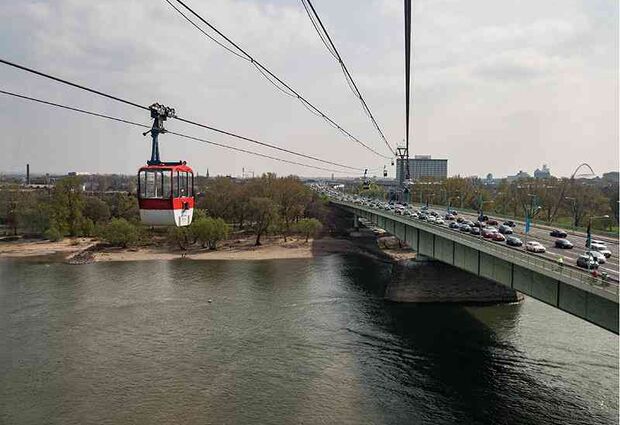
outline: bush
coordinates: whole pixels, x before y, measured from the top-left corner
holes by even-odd
[[[213,250],[217,249],[217,242],[223,239],[227,238],[229,229],[224,220],[220,218],[214,219],[209,217],[207,218],[199,218],[198,220],[194,221],[190,228],[191,231],[196,240],[200,241],[203,248],[208,247]]]
[[[101,237],[106,241],[112,245],[126,247],[136,244],[139,238],[138,229],[132,224],[123,218],[113,219],[104,227]]]
[[[80,226],[80,235],[86,237],[90,237],[95,235],[95,226],[94,222],[90,218],[86,218],[81,221]]]
[[[44,234],[45,238],[53,242],[55,242],[59,241],[63,239],[63,234],[57,227],[53,226],[49,228],[44,232]]]

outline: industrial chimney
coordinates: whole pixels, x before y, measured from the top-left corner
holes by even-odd
[[[26,185],[30,185],[30,167],[28,163],[26,166]]]

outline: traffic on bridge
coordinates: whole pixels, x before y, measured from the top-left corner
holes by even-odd
[[[389,212],[411,220],[420,220],[439,226],[447,227],[461,234],[468,235],[490,244],[504,246],[508,249],[520,250],[534,256],[546,259],[558,267],[569,268],[580,271],[598,280],[602,286],[613,286],[617,293],[620,278],[618,258],[619,248],[617,240],[602,236],[591,236],[588,247],[588,235],[584,233],[559,229],[540,224],[530,225],[527,233],[525,223],[498,217],[491,217],[472,211],[459,211],[445,206],[386,201],[345,193],[327,186],[318,185],[314,188],[331,199],[348,202],[368,208]]]

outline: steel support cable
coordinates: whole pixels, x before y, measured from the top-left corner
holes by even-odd
[[[39,71],[5,60],[0,57],[0,63],[14,67],[18,69],[32,73],[77,88],[126,104],[132,106],[145,110],[149,111],[148,107],[114,96],[104,93],[100,91],[83,86]]]
[[[217,40],[205,31],[193,21],[179,9],[169,0],[164,0],[175,10],[188,22],[210,39],[221,47],[227,50],[231,53],[244,60],[251,62],[251,59],[229,48],[222,43]]]
[[[260,68],[272,78],[294,94],[299,100],[303,100],[306,104],[328,122],[330,123],[351,139],[376,155],[388,159],[392,158],[382,154],[366,144],[339,125],[330,117],[304,98],[303,96],[271,71],[259,61],[255,59],[248,53],[228,37],[216,28],[181,0],[175,0],[188,11],[212,30],[229,43],[236,49],[248,57],[255,66]]]
[[[395,149],[390,145],[362,95],[347,67],[339,53],[334,43],[310,0],[301,0],[302,3],[316,31],[325,44],[324,38],[326,38],[329,44],[328,51],[335,57],[342,69],[348,84],[350,88],[360,101],[363,109],[370,119],[373,125],[392,154],[396,155]],[[315,23],[313,18],[315,18],[320,27],[320,31]]]
[[[337,173],[348,173],[345,171],[332,169],[306,164],[277,157],[241,148],[234,147],[202,138],[188,135],[172,131],[166,131],[166,133],[193,140],[209,144],[223,148],[253,155],[269,159],[291,164],[319,170]],[[114,121],[120,122],[134,126],[143,128],[150,129],[152,125],[147,125],[108,115],[98,113],[82,109],[31,97],[11,92],[0,90],[0,93],[18,98],[64,109]]]
[[[223,134],[253,143],[257,144],[304,158],[357,171],[363,170],[361,168],[344,165],[309,155],[300,153],[265,142],[243,136],[224,130],[178,117],[173,117],[181,121]],[[17,64],[4,60],[0,58],[0,62],[37,75],[47,78],[111,99],[142,109],[149,111],[148,107],[112,95],[59,78],[49,74],[45,73]],[[10,94],[8,91],[4,94]]]

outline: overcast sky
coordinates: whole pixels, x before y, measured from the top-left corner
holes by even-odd
[[[448,159],[448,174],[504,176],[548,164],[555,175],[569,175],[581,161],[589,163],[598,174],[618,169],[618,0],[413,0],[413,70],[411,154],[425,154]],[[361,148],[306,110],[298,101],[279,92],[249,65],[209,40],[180,17],[164,0],[109,0],[97,2],[80,0],[0,1],[0,56],[143,104],[158,102],[175,107],[180,116],[344,164],[379,169],[390,163]],[[339,67],[316,36],[299,0],[187,0],[188,4],[365,143],[385,152],[384,145],[347,87]],[[0,95],[1,172],[22,171],[28,161],[33,172],[83,171],[133,173],[150,155],[149,141],[138,128],[26,102]],[[312,1],[391,144],[404,139],[403,0],[316,0]],[[160,146],[165,160],[185,159],[200,173],[241,175],[241,169],[310,176],[327,174],[165,135]],[[0,65],[0,88],[117,116],[149,124],[147,113]],[[284,155],[174,121],[167,123],[167,128],[243,148]]]

